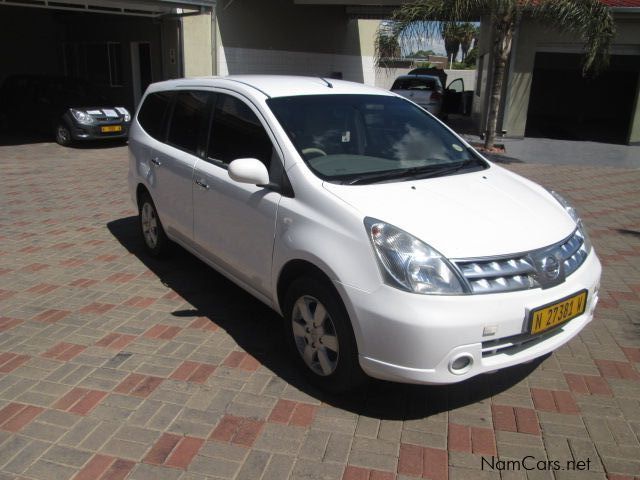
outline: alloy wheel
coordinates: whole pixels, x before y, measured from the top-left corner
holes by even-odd
[[[145,202],[141,211],[141,222],[144,239],[148,247],[152,249],[156,247],[158,240],[158,223],[156,213],[154,208],[149,202]]]
[[[316,374],[322,376],[331,375],[337,368],[339,356],[339,345],[336,328],[324,305],[314,297],[306,295],[301,297],[295,302],[292,314],[292,326],[296,347],[306,365]]]
[[[66,127],[62,125],[61,125],[56,128],[57,141],[59,144],[64,145],[68,144],[70,141],[70,133]]]

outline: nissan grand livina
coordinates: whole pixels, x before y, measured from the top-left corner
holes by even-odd
[[[487,161],[459,136],[422,108],[394,93],[344,81],[323,78],[283,76],[232,76],[221,78],[180,79],[153,84],[148,89],[130,128],[129,193],[138,208],[141,234],[149,254],[160,257],[175,241],[282,315],[292,357],[314,382],[327,389],[344,390],[359,384],[367,376],[402,382],[432,384],[451,383],[541,357],[566,343],[593,319],[602,268],[576,210],[560,195]]]

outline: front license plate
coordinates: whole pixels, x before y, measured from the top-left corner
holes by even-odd
[[[104,133],[114,132],[118,132],[122,131],[122,126],[118,125],[114,125],[116,126],[102,126],[101,128],[101,132]]]
[[[587,290],[583,290],[579,292],[559,301],[534,309],[530,314],[530,334],[537,334],[547,330],[570,320],[584,313],[586,308],[587,294]]]

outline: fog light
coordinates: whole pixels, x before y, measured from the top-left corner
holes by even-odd
[[[451,360],[449,366],[449,370],[453,373],[459,375],[466,373],[470,370],[473,363],[473,357],[467,353],[462,354],[458,355]]]

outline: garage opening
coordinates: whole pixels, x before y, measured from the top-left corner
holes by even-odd
[[[61,127],[69,127],[76,137],[87,136],[97,127],[97,120],[105,116],[114,121],[116,117],[128,122],[147,86],[153,82],[182,76],[181,17],[189,15],[196,15],[215,7],[215,0],[136,0],[124,2],[117,0],[0,0],[0,130],[0,146],[55,139]],[[109,130],[111,126],[99,132],[115,137],[126,129]],[[80,122],[84,126],[74,129],[75,122]]]
[[[591,78],[584,78],[581,71],[582,59],[581,54],[557,53],[536,53],[525,136],[625,144],[628,140],[632,121],[634,102],[640,79],[640,55],[611,55],[610,66],[599,75]]]

